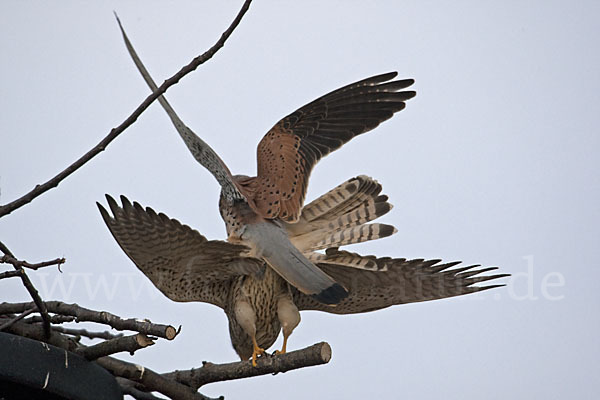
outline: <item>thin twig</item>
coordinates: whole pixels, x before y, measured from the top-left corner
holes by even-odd
[[[136,383],[122,377],[117,377],[116,379],[124,394],[129,395],[133,397],[137,400],[162,400],[161,398],[157,397],[150,393],[142,391],[136,388]]]
[[[89,151],[76,161],[51,179],[44,183],[36,185],[32,190],[21,197],[7,204],[0,206],[0,218],[29,203],[34,199],[49,190],[57,186],[63,180],[105,149],[112,141],[136,121],[143,112],[161,95],[178,82],[185,76],[213,57],[224,45],[227,40],[239,24],[242,18],[250,6],[251,0],[246,0],[241,9],[234,20],[217,41],[209,50],[193,59],[191,62],[170,78],[163,82],[161,86],[144,100],[125,121],[118,126],[112,129],[108,135]]]
[[[75,304],[68,304],[57,301],[49,301],[44,304],[50,312],[57,314],[76,317],[77,322],[94,322],[108,325],[118,330],[128,330],[172,340],[175,338],[178,332],[173,326],[169,325],[156,324],[146,320],[132,319],[123,319],[113,314],[103,311],[97,311],[88,309]],[[31,303],[0,303],[0,314],[24,312],[23,311],[31,307]]]
[[[22,267],[18,267],[13,264],[14,269],[20,272],[20,276],[23,284],[29,293],[41,315],[43,323],[44,336],[46,340],[50,338],[52,334],[50,327],[50,318],[47,309],[38,292]],[[10,251],[6,245],[0,242],[0,250],[7,256],[15,258],[14,254]],[[28,309],[33,308],[30,306],[16,312],[24,312]]]
[[[154,341],[146,335],[139,333],[135,335],[119,337],[104,341],[92,346],[87,347],[83,347],[76,352],[89,360],[93,360],[113,354],[126,351],[133,355],[134,352],[142,348],[150,346],[154,344]]]
[[[5,323],[1,325],[0,326],[0,331],[1,331],[11,326],[28,315],[36,311],[38,309],[34,308],[30,308],[32,309],[27,310],[24,312]]]
[[[60,272],[60,265],[66,262],[66,258],[57,258],[53,260],[32,264],[28,262],[23,260],[19,260],[9,255],[5,255],[0,258],[0,263],[8,263],[12,264],[15,268],[21,268],[19,267],[26,268],[36,270],[43,267],[57,265]]]
[[[68,328],[60,326],[52,326],[53,330],[61,333],[78,337],[84,336],[90,339],[94,339],[98,338],[108,340],[117,338],[125,336],[122,333],[114,334],[107,331],[99,332],[95,332],[84,329],[76,329]]]
[[[0,274],[0,279],[8,278],[13,277],[17,277],[21,276],[22,270],[17,270],[13,271],[8,271],[1,273]]]
[[[164,374],[164,377],[183,383],[196,389],[208,383],[245,378],[261,375],[272,374],[310,366],[325,364],[329,362],[331,358],[331,347],[325,342],[321,342],[306,348],[279,355],[271,356],[269,355],[258,358],[257,367],[253,367],[250,361],[245,361],[222,364],[216,364],[205,362],[201,368],[182,371],[176,371]]]

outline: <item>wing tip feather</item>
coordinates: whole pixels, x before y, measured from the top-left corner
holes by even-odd
[[[103,219],[106,224],[109,225],[112,220],[111,216],[102,204],[98,202],[96,202],[96,204]]]

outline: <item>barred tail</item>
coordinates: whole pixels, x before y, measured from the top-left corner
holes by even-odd
[[[371,177],[359,176],[340,185],[307,205],[302,211],[300,220],[295,224],[285,224],[292,243],[303,252],[310,252],[330,247],[335,247],[377,239],[389,236],[397,231],[393,226],[377,223],[371,224],[367,223],[385,214],[391,210],[392,206],[385,195],[379,195],[382,189],[381,185]]]
[[[361,205],[365,201],[371,199],[375,199],[382,189],[381,185],[375,179],[362,175],[360,175],[340,185],[321,196],[304,207],[301,214],[301,221],[311,222],[317,220],[327,220],[333,217],[342,215]]]

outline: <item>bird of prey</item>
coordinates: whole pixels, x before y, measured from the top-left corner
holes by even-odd
[[[415,270],[417,275],[435,263],[411,262],[361,256],[336,250],[337,246],[387,236],[395,231],[392,227],[380,224],[364,225],[390,206],[383,200],[366,196],[359,189],[367,186],[379,194],[380,186],[369,179],[362,177],[334,190],[303,208],[310,173],[320,159],[360,134],[370,131],[405,107],[405,102],[415,96],[415,92],[406,89],[414,83],[412,79],[394,80],[396,71],[364,79],[333,91],[309,103],[277,122],[260,141],[257,151],[257,176],[233,175],[218,155],[183,123],[162,95],[159,100],[192,154],[216,179],[221,187],[219,210],[226,226],[227,242],[208,241],[197,232],[149,209],[144,210],[123,198],[123,209],[109,198],[113,218],[100,206],[105,221],[124,251],[164,294],[177,301],[206,301],[223,307],[228,315],[233,346],[242,359],[251,358],[255,366],[257,356],[273,343],[281,326],[284,336],[283,353],[286,349],[287,339],[300,320],[298,309],[303,307],[338,312],[360,312],[397,303],[398,298],[385,296],[392,281],[383,284],[379,293],[374,287],[365,292],[355,272],[367,265],[378,271],[397,270],[397,264]],[[151,89],[156,91],[156,86],[122,30],[130,54]],[[346,268],[343,272],[327,267],[327,261]],[[323,255],[313,251],[328,247],[332,248]],[[363,304],[367,298],[367,308],[355,308],[354,304]],[[382,274],[363,279],[383,279]],[[314,214],[318,216],[312,221],[305,216]],[[389,299],[385,304],[375,301],[383,298]],[[463,278],[459,287],[468,286]],[[412,301],[423,300],[418,295]]]
[[[197,231],[149,208],[145,208],[121,195],[121,206],[112,197],[107,196],[110,212],[98,204],[102,217],[122,249],[163,294],[172,300],[183,302],[193,301],[210,303],[222,308],[227,315],[232,345],[242,360],[251,359],[255,366],[257,354],[273,345],[281,330],[284,338],[281,352],[285,354],[288,337],[300,321],[300,310],[316,310],[338,314],[362,313],[400,304],[445,298],[497,287],[502,285],[475,286],[474,284],[507,276],[503,274],[481,275],[496,268],[478,268],[474,265],[453,269],[459,262],[443,263],[439,260],[428,260],[365,256],[340,250],[340,246],[386,237],[396,232],[393,226],[370,222],[391,210],[387,196],[381,194],[381,185],[367,176],[358,176],[340,185],[304,207],[296,224],[281,223],[291,243],[310,261],[346,289],[349,295],[335,305],[325,304],[290,285],[247,245],[218,240],[208,240]]]

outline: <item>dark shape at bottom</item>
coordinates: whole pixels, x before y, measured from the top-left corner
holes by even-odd
[[[34,340],[10,334],[0,332],[0,399],[7,400],[26,400],[47,399],[51,400],[70,399],[94,400],[98,399],[113,400],[123,400],[123,394],[115,378],[107,371],[95,363],[89,361],[78,355],[60,348]]]

